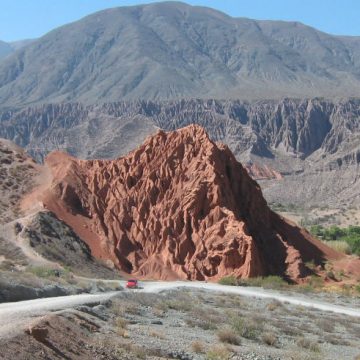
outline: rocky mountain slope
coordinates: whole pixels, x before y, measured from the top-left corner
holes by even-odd
[[[21,40],[8,43],[0,40],[0,60],[11,54],[17,50],[28,45],[35,40],[33,39],[24,39],[26,40]]]
[[[78,103],[52,104],[30,107],[23,110],[3,111],[0,115],[0,136],[10,139],[26,149],[32,156],[41,161],[51,150],[64,150],[74,156],[86,159],[102,158],[107,159],[124,155],[143,142],[146,136],[155,133],[157,129],[173,130],[194,123],[204,127],[212,140],[226,143],[238,159],[245,164],[253,164],[257,167],[269,168],[268,177],[276,179],[282,177],[281,181],[261,181],[267,200],[287,204],[326,206],[360,206],[360,183],[358,178],[360,157],[360,130],[359,126],[360,100],[356,99],[333,101],[320,99],[304,100],[285,99],[278,101],[273,100],[249,102],[244,101],[190,100],[168,101],[129,101],[86,106]]]
[[[25,151],[9,141],[4,139],[0,139],[0,225],[16,219],[19,215],[20,201],[25,194],[30,191],[35,184],[37,184],[36,177],[39,173],[39,166]]]
[[[201,97],[256,99],[265,98],[327,96],[331,97],[358,96],[360,87],[360,37],[333,36],[296,22],[258,21],[242,18],[233,18],[210,8],[196,7],[177,2],[163,2],[152,4],[104,10],[54,30],[4,60],[0,65],[0,103],[4,106],[21,106],[32,103],[77,101],[89,103],[97,103],[130,99],[169,99]]]
[[[5,42],[0,40],[0,59],[1,59],[13,52],[11,45]]]
[[[304,263],[311,261],[321,265],[326,259],[338,259],[340,255],[312,237],[305,231],[289,223],[268,208],[259,187],[249,176],[227,147],[212,142],[202,127],[191,125],[182,129],[167,133],[160,131],[146,140],[143,145],[126,156],[115,160],[80,160],[61,152],[54,152],[47,156],[45,164],[51,170],[52,180],[47,189],[37,195],[44,205],[72,228],[90,247],[93,254],[99,258],[112,260],[116,267],[128,273],[153,278],[217,279],[232,274],[238,277],[244,277],[276,274],[297,280],[309,273]]]
[[[0,301],[16,298],[16,288],[15,283],[28,280],[25,273],[23,280],[18,273],[20,280],[16,278],[16,272],[25,271],[28,266],[43,266],[55,268],[61,265],[70,267],[79,274],[91,276],[102,276],[110,278],[113,276],[113,271],[96,262],[89,248],[66,224],[61,221],[52,213],[44,211],[33,201],[23,203],[25,196],[35,188],[40,190],[46,178],[46,171],[43,166],[38,164],[21,148],[7,140],[0,139],[0,279],[2,291],[9,286],[8,292],[14,291],[14,297],[8,296],[4,297],[4,292],[0,292]],[[12,271],[15,279],[6,282],[7,277],[2,271]],[[31,211],[24,212],[24,208]]]

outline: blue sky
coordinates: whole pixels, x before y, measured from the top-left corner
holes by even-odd
[[[343,35],[360,35],[360,0],[210,0],[206,1],[200,0],[187,0],[189,4],[213,7],[235,17],[247,17],[256,19],[293,20],[299,21],[329,33]],[[0,40],[9,41],[38,37],[59,26],[79,19],[84,16],[105,8],[155,2],[153,1],[109,0],[0,0]]]

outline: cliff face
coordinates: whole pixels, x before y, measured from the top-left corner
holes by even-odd
[[[44,205],[71,226],[90,246],[94,255],[106,259],[111,259],[118,268],[128,273],[155,278],[215,279],[230,274],[240,277],[277,274],[296,280],[306,274],[305,262],[313,259],[317,264],[328,258],[337,258],[338,254],[311,238],[309,234],[288,223],[270,211],[257,184],[250,177],[228,148],[211,141],[202,127],[192,125],[183,129],[167,133],[161,131],[146,140],[144,144],[127,156],[114,160],[79,160],[61,152],[53,152],[46,159],[46,165],[50,168],[53,178],[51,185],[43,197]]]
[[[327,157],[342,151],[345,145],[353,141],[360,131],[360,127],[357,120],[360,115],[360,101],[355,99],[337,102],[317,99],[307,100],[297,100],[285,99],[280,101],[261,101],[255,102],[204,100],[187,100],[154,102],[148,101],[120,102],[86,106],[78,103],[50,104],[27,108],[22,110],[10,110],[0,113],[1,128],[0,136],[7,138],[26,148],[34,157],[41,158],[51,151],[57,149],[65,150],[75,156],[86,158],[98,157],[107,158],[119,156],[119,151],[125,154],[127,150],[121,146],[116,155],[112,147],[121,145],[124,140],[129,148],[139,145],[144,139],[131,137],[132,132],[145,136],[154,132],[157,126],[165,130],[173,130],[195,123],[205,128],[212,140],[225,142],[238,157],[247,152],[260,157],[275,158],[279,152],[286,156],[295,155],[305,160],[317,152]],[[93,140],[93,149],[82,149]],[[105,137],[109,144],[107,149],[100,138]],[[80,134],[82,138],[78,146],[74,140]],[[122,138],[118,137],[122,134],[126,135]]]
[[[36,159],[41,160],[52,150],[60,149],[83,159],[100,158],[109,159],[123,155],[142,143],[147,135],[155,133],[158,128],[173,130],[195,123],[204,127],[212,140],[226,143],[239,161],[246,163],[250,161],[263,167],[267,167],[281,174],[284,178],[280,185],[276,183],[266,188],[265,197],[271,201],[303,205],[333,205],[338,206],[359,205],[359,183],[357,176],[360,161],[359,134],[360,101],[356,99],[340,101],[329,101],[317,99],[307,100],[296,100],[287,99],[280,101],[262,101],[249,103],[240,101],[190,100],[153,102],[149,101],[121,102],[90,106],[79,104],[51,104],[19,110],[6,111],[0,114],[1,123],[0,136],[10,139],[26,149]],[[344,180],[339,183],[339,175]],[[294,188],[300,189],[295,193]]]

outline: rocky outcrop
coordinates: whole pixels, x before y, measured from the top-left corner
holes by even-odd
[[[147,135],[155,133],[158,128],[172,130],[195,123],[204,127],[212,140],[226,143],[233,152],[237,159],[245,163],[252,162],[280,173],[284,178],[281,184],[266,184],[262,181],[267,199],[271,201],[306,206],[314,205],[323,206],[356,206],[360,204],[359,187],[357,175],[360,158],[359,138],[360,128],[357,120],[360,115],[360,101],[356,99],[337,101],[331,101],[319,99],[305,100],[285,99],[281,101],[260,101],[252,103],[241,101],[191,100],[154,102],[148,101],[122,102],[86,106],[81,104],[51,104],[19,110],[6,111],[0,114],[1,123],[0,136],[8,138],[22,146],[35,158],[41,161],[52,150],[63,150],[74,156],[86,159],[100,158],[107,159],[124,155],[143,142]],[[301,194],[293,190],[303,188]],[[345,181],[339,182],[339,173]],[[320,185],[318,179],[325,179]]]
[[[0,303],[7,302],[11,302],[29,300],[39,298],[54,297],[61,296],[77,294],[75,290],[68,287],[59,285],[46,285],[41,287],[37,287],[29,285],[25,285],[20,283],[17,283],[13,282],[1,282],[0,295]]]
[[[146,140],[144,144],[127,156],[114,160],[80,160],[60,152],[52,152],[46,159],[46,164],[51,170],[53,179],[51,185],[42,198],[44,205],[70,226],[83,239],[87,242],[96,257],[112,260],[116,267],[125,272],[152,278],[217,279],[223,276],[232,274],[238,277],[245,277],[276,274],[295,280],[308,274],[304,263],[311,260],[320,263],[329,258],[338,258],[338,254],[312,238],[308,233],[285,221],[268,208],[258,185],[249,176],[227,147],[212,142],[202,127],[192,125],[183,129],[167,133],[161,131]]]
[[[254,179],[257,180],[267,180],[271,179],[280,180],[284,177],[278,172],[272,169],[266,165],[264,166],[259,166],[261,165],[254,163],[250,162],[246,164],[245,163],[245,168],[250,176]]]

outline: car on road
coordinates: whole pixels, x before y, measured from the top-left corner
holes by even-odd
[[[138,287],[138,281],[135,279],[129,279],[126,284],[126,288],[131,289],[137,289]]]

